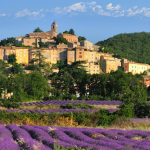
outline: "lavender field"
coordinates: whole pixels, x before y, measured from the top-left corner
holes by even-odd
[[[150,131],[130,130],[109,129],[87,128],[81,128],[63,127],[41,126],[30,126],[26,125],[18,126],[12,124],[5,126],[1,124],[0,125],[0,149],[3,150],[18,150],[22,149],[29,150],[50,150],[55,149],[55,144],[60,145],[60,148],[65,147],[66,150],[68,146],[69,147],[73,147],[77,149],[82,148],[82,149],[97,150],[150,150]]]
[[[73,101],[67,100],[60,101],[56,100],[49,100],[47,101],[34,102],[24,103],[20,103],[20,105],[50,105],[48,104],[55,105],[67,105],[69,103],[73,104],[76,103],[83,103],[91,105],[117,105],[121,104],[121,101],[92,101],[84,100],[86,101],[80,100],[82,101],[76,100]]]
[[[49,113],[47,114],[54,113],[65,113],[76,112],[80,111],[78,112],[84,112],[88,111],[89,113],[96,112],[100,109],[5,109],[5,111],[10,112],[17,112],[21,113],[22,112],[23,113],[28,112],[26,113],[31,113],[35,112],[40,113]],[[114,112],[119,109],[106,109],[110,112]],[[2,109],[0,109],[0,112],[4,110]]]

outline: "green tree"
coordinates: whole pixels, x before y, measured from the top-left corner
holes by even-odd
[[[13,37],[9,38],[7,38],[7,42],[11,44],[15,42],[15,38]]]
[[[133,117],[137,116],[137,118],[139,114],[143,113],[142,111],[144,111],[143,105],[144,107],[145,105],[145,110],[147,105],[146,103],[147,99],[147,93],[146,88],[143,84],[139,83],[137,83],[137,84],[133,86],[133,85],[129,87],[124,90],[124,95],[122,99],[121,98],[122,104],[118,105],[120,106],[118,107],[122,109],[118,112],[118,114],[123,115],[126,117]],[[144,116],[144,118],[146,114],[144,113],[145,114]]]
[[[0,96],[3,92],[4,91],[8,88],[7,87],[8,75],[8,71],[6,67],[8,67],[7,63],[6,63],[2,60],[0,58]]]
[[[35,33],[36,32],[43,32],[38,26],[33,32]]]
[[[78,39],[78,41],[86,40],[86,38],[81,36],[79,36]]]
[[[68,34],[69,34],[69,31],[65,30],[67,31],[62,32]]]
[[[75,35],[75,33],[73,29],[70,29],[69,32],[69,34]]]
[[[35,58],[31,59],[32,60],[28,63],[34,65],[36,69],[36,70],[41,71],[42,67],[43,68],[45,64],[45,59],[46,59],[42,54],[43,50],[39,48],[36,49],[32,51],[32,55],[34,55],[34,57]]]
[[[2,39],[4,40],[1,40],[0,44],[1,46],[5,46],[7,43],[7,39]]]
[[[16,63],[17,59],[16,60],[16,55],[14,54],[10,54],[8,57],[8,62],[14,64],[12,63]]]
[[[44,47],[44,42],[38,42],[40,48]]]
[[[29,34],[26,34],[25,37],[29,37]]]
[[[63,37],[59,37],[58,39],[57,37],[56,44],[62,43],[67,44],[68,44],[68,43],[67,39]]]
[[[11,69],[11,72],[15,74],[21,73],[25,73],[25,71],[21,64],[16,63],[14,64],[13,65]]]

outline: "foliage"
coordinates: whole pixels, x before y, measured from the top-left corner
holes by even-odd
[[[29,34],[26,34],[25,37],[29,37]]]
[[[13,63],[11,64],[16,63],[17,59],[16,58],[16,54],[10,54],[8,57],[8,63]]]
[[[75,103],[73,104],[69,103],[65,106],[60,106],[61,108],[66,109],[94,109],[95,107],[94,106],[83,103]]]
[[[59,37],[58,39],[57,37],[56,44],[62,43],[67,44],[68,44],[68,43],[67,39],[63,37]]]
[[[39,72],[34,71],[28,74],[24,74],[22,73],[14,75],[16,76],[11,75],[7,84],[7,91],[8,93],[13,92],[13,97],[11,97],[11,101],[17,102],[21,101],[20,102],[24,100],[22,99],[43,99],[44,97],[49,95],[49,87],[47,87],[47,81],[43,75]]]
[[[18,43],[14,43],[13,45],[12,43],[12,46],[21,47],[32,47],[30,46],[26,46],[21,43],[17,44]]]
[[[12,109],[18,108],[16,109],[20,108],[20,105],[18,103],[14,102],[12,102],[8,99],[9,100],[5,100],[0,103],[1,108],[2,107],[9,108],[7,109],[14,108]]]
[[[140,113],[140,117],[141,116],[145,117],[146,114],[142,110],[146,109],[147,93],[145,87],[143,84],[137,82],[137,84],[131,86],[125,89],[124,92],[122,99],[121,98],[122,104],[120,104],[119,108],[121,108],[120,112],[119,110],[118,113],[119,115],[132,118],[132,117],[139,116]],[[143,107],[144,105],[145,107]],[[144,108],[144,109],[141,109],[143,108]],[[144,113],[144,116],[143,115]]]
[[[40,48],[44,47],[44,42],[38,42]]]
[[[102,47],[102,45],[99,49],[99,52],[112,54],[112,48],[108,47]]]
[[[108,39],[103,41],[99,41],[96,45],[100,45],[102,47],[107,47],[111,50],[111,54],[112,53],[119,55],[120,57],[140,63],[145,63],[150,64],[150,58],[149,60],[150,55],[149,52],[150,42],[149,44],[150,37],[150,33],[142,32],[140,33],[120,34]]]
[[[13,65],[11,69],[11,72],[15,74],[21,73],[25,73],[25,71],[21,64],[16,63],[14,64]]]
[[[57,68],[60,68],[61,66],[65,65],[64,62],[62,62],[58,60],[56,64],[52,64]]]
[[[69,31],[65,30],[67,31],[62,32],[68,34],[69,34]]]
[[[86,40],[86,38],[81,36],[79,36],[78,39],[79,42],[83,40]]]
[[[38,26],[33,32],[35,33],[36,32],[43,32]]]
[[[75,33],[73,29],[70,29],[69,32],[69,34],[75,35]]]
[[[10,37],[12,38],[9,38],[1,40],[0,45],[1,46],[6,46],[8,43],[9,45],[14,43],[15,42],[15,38],[14,37]]]

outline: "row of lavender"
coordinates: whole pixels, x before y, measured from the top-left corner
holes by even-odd
[[[76,112],[80,111],[78,112],[84,112],[88,111],[89,113],[96,112],[100,109],[5,109],[5,111],[10,112],[24,112],[22,113],[26,112],[33,113],[33,112],[42,113],[65,113]],[[119,109],[107,109],[110,113],[111,111],[111,113],[116,111],[117,110]],[[0,112],[4,110],[2,109],[0,109]]]
[[[117,105],[121,104],[121,101],[86,101],[88,100],[82,101],[84,100],[80,101],[75,100],[73,101],[65,100],[61,101],[55,100],[56,101],[52,100],[48,100],[48,101],[33,102],[25,103],[20,103],[20,105],[50,105],[48,104],[55,105],[67,105],[69,103],[73,104],[76,103],[83,103],[91,105]]]
[[[26,125],[18,126],[11,124],[13,125],[8,125],[5,127],[4,125],[0,125],[0,149],[4,150],[13,149],[17,150],[24,149],[28,150],[39,149],[50,150],[54,149],[55,142],[62,147],[62,146],[67,147],[85,148],[89,148],[91,150],[142,150],[149,150],[150,148],[150,131],[130,130],[107,129],[81,128],[60,127],[36,126],[30,126]]]

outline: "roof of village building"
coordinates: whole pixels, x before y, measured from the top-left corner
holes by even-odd
[[[138,63],[134,62],[127,62],[123,64],[132,64],[145,65],[150,66],[149,64]]]
[[[29,36],[46,36],[44,37],[50,36],[50,34],[41,32],[38,32],[34,33],[29,33]]]
[[[19,36],[14,38],[17,40],[21,38],[26,37],[24,36]]]
[[[53,26],[53,24],[56,25],[58,24],[54,21],[52,24]]]
[[[1,48],[5,49],[10,50],[23,49],[29,49],[31,47],[22,47],[10,46],[12,47],[3,46],[1,47],[0,45],[0,49]]]
[[[60,34],[64,35],[62,34],[66,35],[75,36],[79,37],[76,35],[74,35],[66,33],[58,33]]]

